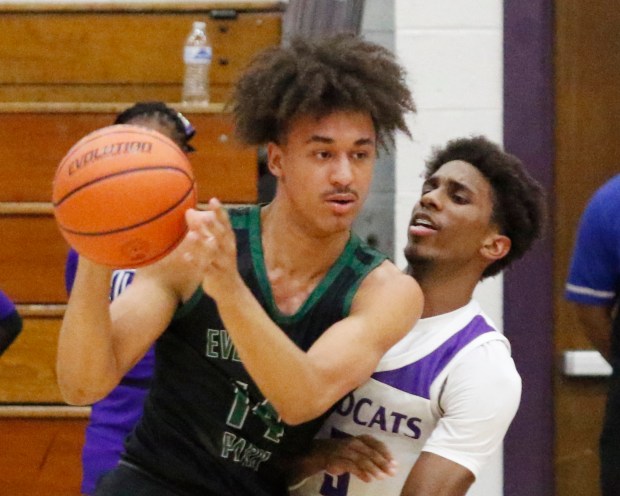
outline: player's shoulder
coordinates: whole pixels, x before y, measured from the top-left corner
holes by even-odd
[[[502,434],[514,416],[521,401],[522,389],[522,380],[509,354],[496,342],[491,341],[473,350],[457,362],[440,384],[434,384],[430,395],[437,399],[444,417],[451,420],[461,420],[469,423],[476,430],[481,429],[493,435]],[[498,426],[505,426],[498,431]]]
[[[400,290],[414,295],[421,294],[421,288],[415,279],[401,270],[390,260],[386,259],[381,262],[375,269],[370,272],[365,282],[369,285],[382,290],[391,292]]]
[[[602,202],[606,200],[615,202],[616,204],[620,203],[620,174],[618,174],[612,178],[605,183],[594,193],[593,198],[598,201]]]
[[[460,357],[456,361],[449,375],[453,381],[458,377],[460,381],[476,384],[483,391],[495,390],[499,395],[509,395],[520,394],[521,388],[521,378],[510,352],[510,347],[506,339],[499,339],[502,335],[497,331],[493,331],[498,334],[498,339],[488,339],[475,344]]]
[[[598,188],[594,193],[588,202],[585,209],[584,215],[592,220],[596,220],[605,215],[613,213],[613,218],[616,218],[615,214],[620,206],[620,173]]]
[[[421,312],[421,310],[424,299],[420,286],[414,278],[406,274],[397,267],[389,260],[384,260],[373,270],[368,275],[363,281],[359,292],[360,300],[366,300],[366,303],[378,304],[386,306],[386,310],[392,307],[409,307],[414,308],[419,307]]]

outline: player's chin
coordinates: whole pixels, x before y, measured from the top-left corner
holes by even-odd
[[[404,250],[404,256],[408,263],[413,265],[427,262],[432,261],[434,257],[426,250],[422,247],[415,243],[410,240],[406,246]]]
[[[355,215],[340,215],[338,216],[333,216],[330,223],[331,230],[335,232],[346,231],[351,230],[355,219]]]

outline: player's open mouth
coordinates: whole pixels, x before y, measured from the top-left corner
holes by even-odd
[[[344,213],[350,210],[355,205],[357,198],[354,193],[335,193],[335,194],[326,195],[325,199],[332,209],[333,210],[338,213]]]
[[[432,221],[430,217],[424,214],[416,214],[413,218],[409,230],[410,234],[418,236],[425,236],[430,235],[434,233],[438,230],[438,226]]]

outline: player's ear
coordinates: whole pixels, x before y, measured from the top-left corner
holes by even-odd
[[[489,235],[484,241],[480,251],[481,255],[492,263],[493,262],[502,258],[507,255],[511,247],[511,240],[506,236],[495,232]]]
[[[269,142],[267,145],[267,162],[269,170],[275,177],[279,177],[282,175],[283,155],[283,150],[279,145],[274,142]]]

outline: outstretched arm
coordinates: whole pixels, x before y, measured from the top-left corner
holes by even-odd
[[[137,271],[133,283],[116,299],[110,304],[109,299],[111,269],[95,264],[81,257],[59,336],[57,363],[57,373],[60,389],[65,401],[71,404],[89,404],[99,400],[115,387],[126,373],[145,353],[169,323],[182,295],[178,289],[183,271],[178,256],[174,253],[162,261]]]
[[[189,235],[195,242],[196,264],[204,274],[203,288],[216,301],[220,315],[245,366],[264,395],[272,404],[284,421],[290,424],[300,423],[318,417],[347,393],[368,379],[384,353],[410,329],[421,314],[423,299],[420,288],[413,278],[405,275],[389,262],[385,262],[366,277],[357,292],[352,304],[350,315],[327,329],[307,352],[302,351],[271,319],[245,284],[237,270],[235,238],[226,214],[218,202],[211,202],[207,212],[188,212]]]

